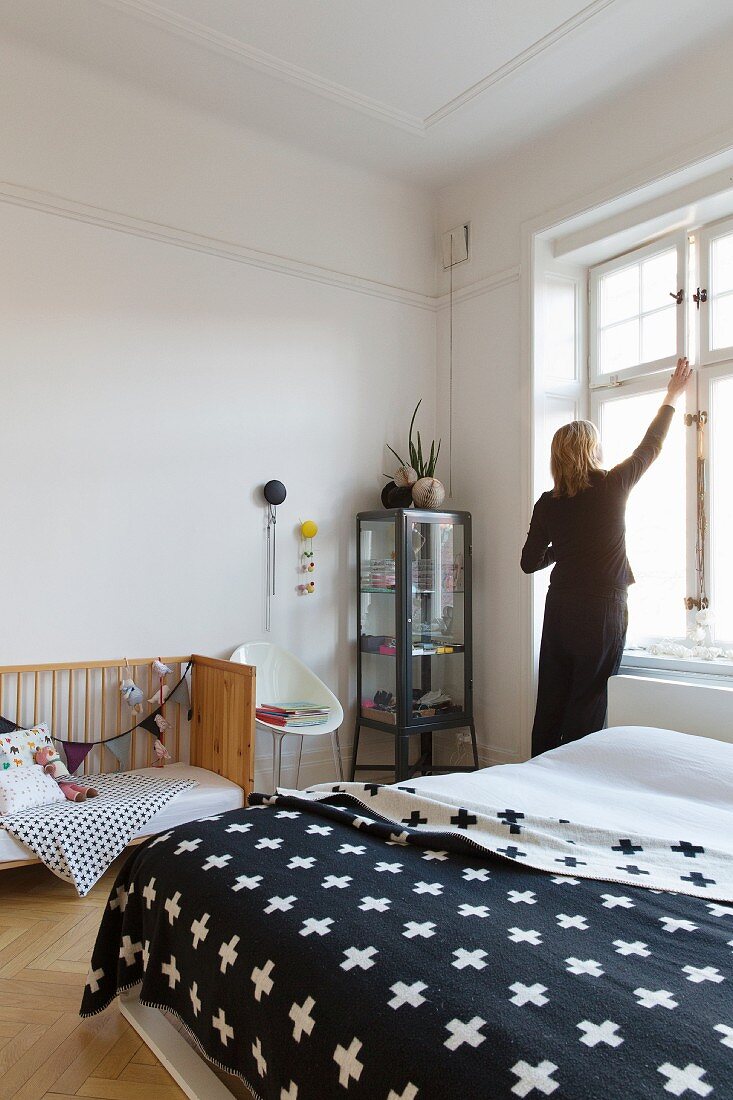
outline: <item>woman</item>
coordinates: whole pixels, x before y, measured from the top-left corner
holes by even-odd
[[[538,697],[532,735],[532,756],[603,728],[607,712],[607,679],[619,670],[627,628],[627,587],[635,581],[625,551],[625,509],[629,493],[658,455],[670,426],[676,401],[684,391],[692,374],[687,358],[680,358],[670,380],[665,400],[634,453],[609,471],[603,470],[598,433],[592,422],[578,421],[559,428],[552,440],[550,461],[555,490],[542,494],[535,506],[520,562],[524,573],[531,573],[555,563],[546,602],[539,665]]]

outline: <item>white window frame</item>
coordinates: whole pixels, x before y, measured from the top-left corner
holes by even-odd
[[[695,234],[699,243],[698,264],[700,288],[706,290],[707,300],[699,305],[699,363],[703,366],[727,361],[733,359],[733,345],[716,349],[710,348],[710,341],[712,318],[712,301],[715,289],[712,284],[711,245],[716,239],[733,234],[733,217],[704,227]]]
[[[626,379],[673,369],[679,356],[684,355],[687,341],[687,310],[684,303],[688,300],[688,240],[686,231],[682,230],[589,269],[589,382],[591,390],[598,386],[614,385]],[[674,247],[677,252],[677,286],[669,293],[683,292],[682,303],[678,305],[676,349],[673,355],[658,360],[637,364],[616,373],[605,372],[600,369],[600,342],[601,338],[599,285],[602,278],[610,274],[638,264],[644,260],[668,251]]]
[[[711,430],[714,424],[715,411],[712,398],[715,381],[733,376],[733,356],[727,361],[708,365],[699,370],[697,382],[697,407],[708,414],[707,432]],[[707,526],[705,551],[706,555],[706,570],[707,592],[713,614],[715,615],[715,604],[716,564],[712,554],[712,534],[716,521],[714,501],[714,490],[715,470],[708,461],[708,481],[706,497]],[[713,622],[713,645],[726,649],[733,648],[733,638],[718,638],[715,632],[715,626]],[[709,436],[706,432],[706,459],[710,460],[710,449]],[[722,565],[718,561],[718,569]]]
[[[689,544],[689,537],[695,518],[696,452],[696,434],[693,428],[684,428],[687,433],[685,441],[686,458],[685,463],[686,474],[685,495],[686,570],[685,575],[686,591],[678,595],[681,601],[689,594],[695,591],[696,580],[694,550]],[[643,375],[609,387],[597,388],[591,392],[591,420],[597,424],[602,435],[601,405],[607,403],[660,390],[660,403],[666,389],[665,380],[657,373]],[[684,400],[679,402],[675,414],[675,418],[681,418],[696,406],[695,390],[688,390]],[[646,646],[666,640],[660,635],[637,638],[637,643]],[[691,626],[695,613],[687,611],[686,616],[686,626]],[[641,440],[640,439],[630,446],[629,454]],[[683,642],[686,638],[680,637],[671,640]]]

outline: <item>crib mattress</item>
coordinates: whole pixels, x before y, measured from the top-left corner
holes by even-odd
[[[167,766],[162,774],[178,779],[194,779],[198,785],[183,792],[149,821],[138,836],[147,836],[170,829],[186,822],[217,813],[239,808],[244,805],[244,794],[242,788],[228,780],[208,770],[185,764],[176,763]],[[0,864],[11,861],[31,860],[36,857],[26,846],[9,835],[4,829],[0,828]],[[140,774],[160,775],[159,768],[135,769]]]

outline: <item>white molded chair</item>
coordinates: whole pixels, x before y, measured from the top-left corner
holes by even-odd
[[[282,743],[285,736],[292,734],[300,737],[296,788],[298,784],[304,737],[330,734],[333,754],[339,780],[344,779],[338,731],[343,721],[343,710],[337,698],[330,690],[310,669],[291,653],[273,643],[260,641],[241,644],[231,655],[231,661],[256,667],[255,695],[257,707],[263,704],[286,705],[298,701],[306,701],[329,707],[330,714],[324,723],[310,727],[293,727],[276,725],[257,718],[256,726],[273,734],[273,790],[280,786],[282,750]]]

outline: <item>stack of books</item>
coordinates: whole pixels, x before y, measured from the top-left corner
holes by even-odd
[[[315,726],[326,722],[330,712],[328,707],[309,702],[294,702],[286,705],[262,704],[256,708],[256,718],[273,725],[295,727],[302,727]]]

